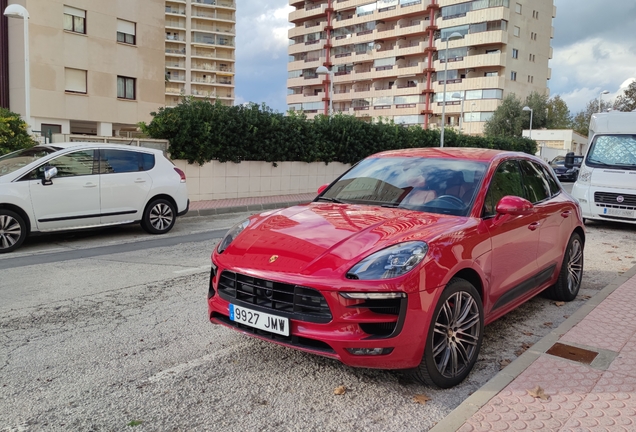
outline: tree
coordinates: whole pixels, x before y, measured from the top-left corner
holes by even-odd
[[[27,124],[21,118],[19,114],[10,111],[4,108],[0,108],[0,155],[2,155],[17,150],[30,147],[36,144],[36,143],[27,132]]]
[[[524,107],[527,106],[533,110],[532,115],[532,128],[533,130],[547,127],[547,120],[548,98],[547,94],[541,94],[537,92],[532,92],[525,99]],[[530,112],[523,112],[522,123],[521,122],[523,129],[529,129],[530,123]],[[521,136],[521,132],[520,134],[517,136]]]
[[[484,127],[484,132],[487,137],[520,137],[523,128],[521,119],[522,115],[522,104],[521,100],[517,98],[515,94],[511,93],[504,98],[501,104],[495,111],[491,119],[487,121]]]
[[[586,108],[578,113],[574,116],[573,121],[572,129],[576,132],[584,136],[588,136],[589,132],[589,125],[592,114],[599,112],[599,103],[597,98],[594,98],[587,103]],[[612,108],[613,103],[609,101],[601,101],[601,111],[605,111]]]
[[[624,90],[624,94],[617,97],[613,107],[614,109],[619,111],[628,112],[636,110],[636,79],[629,84],[629,86]]]
[[[546,124],[547,129],[572,129],[573,118],[565,101],[560,96],[556,95],[548,101],[547,105],[548,111],[547,126]]]

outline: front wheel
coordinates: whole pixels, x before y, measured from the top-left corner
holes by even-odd
[[[26,223],[20,215],[12,211],[5,209],[0,209],[0,253],[7,253],[19,248],[24,241],[27,235]]]
[[[164,234],[170,231],[175,224],[176,214],[175,206],[169,201],[165,199],[156,199],[149,203],[145,209],[141,223],[142,228],[149,233],[154,234]]]
[[[559,301],[571,301],[575,299],[581,286],[584,260],[583,247],[583,243],[579,234],[573,233],[568,243],[563,259],[561,270],[556,283],[545,291],[545,294],[548,298]]]
[[[407,372],[415,379],[430,386],[442,388],[450,388],[462,382],[468,375],[474,366],[482,344],[484,323],[482,302],[478,292],[472,284],[464,279],[454,278],[449,283],[440,298],[433,314],[433,318],[428,333],[423,358],[419,366]]]

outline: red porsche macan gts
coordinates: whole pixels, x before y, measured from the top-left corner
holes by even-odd
[[[544,290],[553,299],[568,301],[575,299],[581,283],[585,234],[578,204],[561,187],[547,164],[528,154],[479,149],[433,148],[382,152],[364,159],[327,187],[322,187],[313,203],[257,214],[232,228],[214,251],[208,299],[210,321],[237,329],[243,333],[294,348],[340,360],[350,366],[405,370],[421,382],[446,389],[459,383],[469,374],[477,359],[483,337],[483,327]]]

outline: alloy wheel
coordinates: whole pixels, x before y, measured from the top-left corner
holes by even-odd
[[[577,290],[581,283],[583,267],[583,250],[581,242],[576,238],[571,244],[567,266],[568,273],[567,278],[567,287],[570,292]]]
[[[22,230],[20,224],[16,219],[11,216],[7,215],[0,215],[0,249],[6,249],[16,244],[20,238],[22,234]]]
[[[150,212],[149,219],[152,227],[159,231],[163,231],[171,225],[174,218],[173,212],[169,205],[163,203],[159,203],[154,206]]]
[[[471,365],[474,358],[477,354],[480,335],[480,311],[475,299],[468,293],[464,291],[459,291],[450,296],[439,311],[435,321],[432,341],[433,357],[437,370],[443,377],[452,378],[459,376]]]

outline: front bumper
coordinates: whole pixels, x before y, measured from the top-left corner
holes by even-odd
[[[239,295],[233,298],[224,286],[226,276],[236,273],[213,269],[208,300],[210,322],[232,328],[250,336],[307,352],[336,359],[350,366],[386,369],[405,369],[415,367],[421,362],[428,328],[438,292],[407,289],[417,286],[420,276],[414,275],[400,283],[383,285],[389,292],[406,292],[406,297],[399,299],[376,301],[346,299],[333,287],[345,285],[348,292],[378,292],[377,281],[372,285],[365,281],[340,281],[339,285],[332,281],[321,280],[317,285],[313,279],[311,288],[324,297],[330,318],[306,316],[299,319],[285,311],[262,306],[261,302]],[[282,336],[249,327],[229,320],[229,309],[230,303],[270,314],[289,317],[290,336]],[[376,355],[358,355],[360,351],[352,353],[352,349],[369,349],[382,354]],[[251,278],[258,281],[264,280],[271,281],[275,275],[268,275],[263,278]],[[299,287],[298,281],[288,281],[283,284]],[[248,285],[247,291],[256,292]]]
[[[635,191],[627,191],[620,189],[583,185],[578,182],[573,185],[573,187],[571,195],[578,201],[581,208],[583,218],[591,220],[608,221],[636,224],[636,210],[636,206],[622,205],[618,202],[614,203],[602,202],[598,202],[595,198],[597,193],[604,195],[633,195]],[[628,217],[633,214],[635,217]]]

